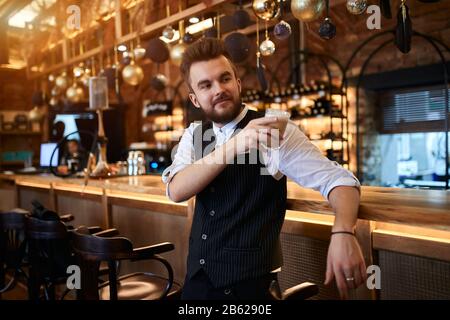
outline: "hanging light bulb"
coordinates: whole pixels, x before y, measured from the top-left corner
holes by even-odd
[[[169,40],[172,40],[175,34],[175,32],[172,26],[168,25],[163,30],[162,35]],[[166,17],[169,17],[170,15],[170,8],[169,4],[166,4]]]
[[[270,56],[274,54],[276,48],[274,42],[271,41],[269,37],[267,23],[266,21],[265,28],[265,35],[266,39],[260,44],[259,49],[262,55],[265,56]]]

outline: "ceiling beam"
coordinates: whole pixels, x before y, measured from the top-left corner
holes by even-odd
[[[4,1],[2,5],[0,7],[0,21],[7,21],[10,17],[19,11],[31,2],[31,0],[16,0],[12,1]]]

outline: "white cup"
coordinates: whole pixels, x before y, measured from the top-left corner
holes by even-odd
[[[279,141],[283,138],[287,125],[288,121],[290,117],[290,113],[289,112],[277,109],[266,109],[265,117],[276,117],[278,121],[271,126],[275,127],[271,132],[272,136],[271,141],[267,141],[267,146],[274,149],[278,149],[280,145],[281,141]]]

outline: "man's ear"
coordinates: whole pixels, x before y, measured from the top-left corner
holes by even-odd
[[[197,98],[195,94],[191,92],[190,94],[189,92],[189,97],[191,101],[194,105],[196,108],[200,108],[200,104],[198,102]]]
[[[238,77],[237,79],[237,82],[239,93],[241,93],[242,86],[241,85],[241,81]]]

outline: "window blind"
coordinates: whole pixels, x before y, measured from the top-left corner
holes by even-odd
[[[382,113],[380,131],[384,133],[431,132],[445,131],[445,118],[446,114],[445,105],[445,90],[442,85],[437,85],[410,89],[400,89],[385,91],[379,97],[379,103]],[[450,88],[449,93],[450,98]]]

